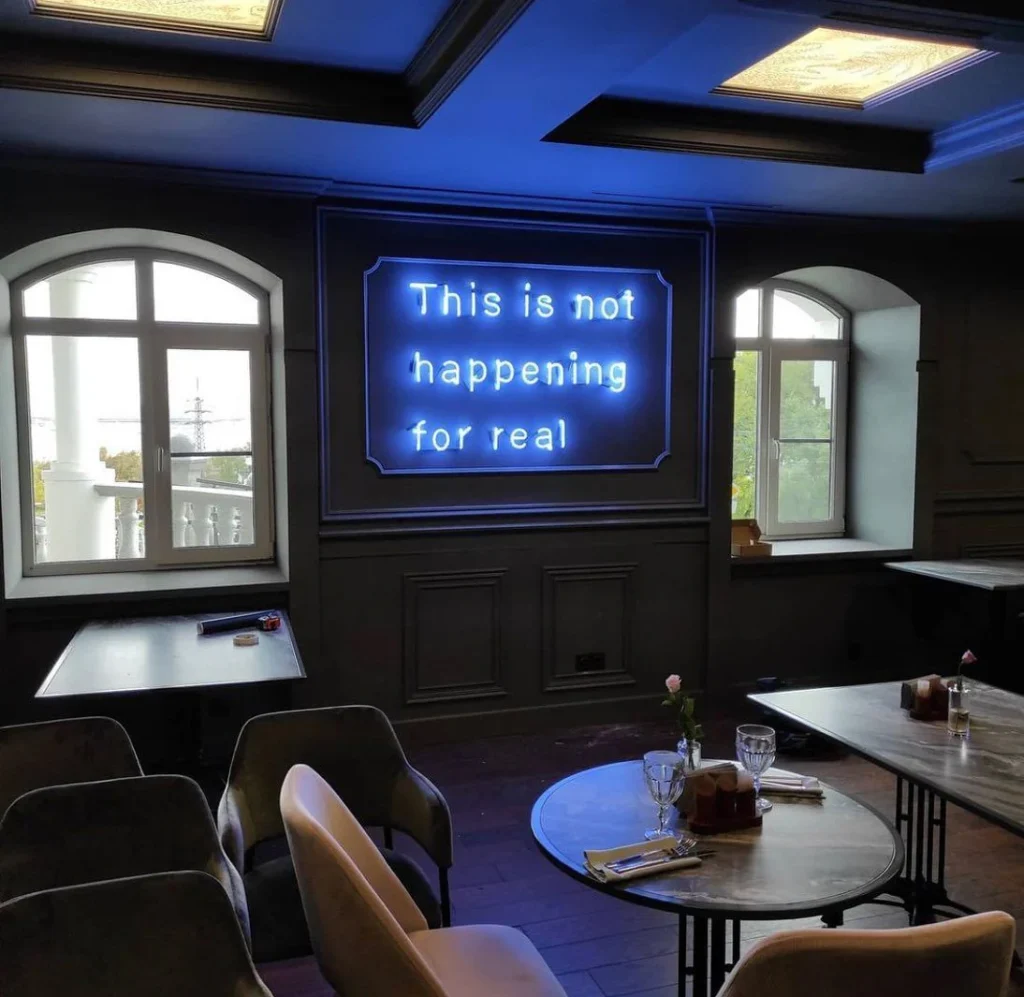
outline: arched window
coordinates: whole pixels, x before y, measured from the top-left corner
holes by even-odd
[[[736,345],[733,474],[733,518],[755,518],[768,538],[835,537],[844,534],[847,391],[850,321],[846,309],[816,290],[785,280],[771,280],[740,295],[736,301],[735,324]]]
[[[19,277],[11,286],[11,319],[17,408],[25,574],[59,574],[245,562],[273,557],[268,370],[269,304],[266,292],[248,280],[205,259],[154,249],[115,249],[64,258]]]

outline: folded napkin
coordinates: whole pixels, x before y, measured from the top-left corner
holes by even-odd
[[[770,773],[763,776],[761,780],[761,791],[773,795],[788,795],[815,798],[821,798],[824,794],[823,789],[818,779],[814,777],[779,773]]]
[[[674,848],[676,843],[674,838],[667,838],[663,840],[649,841],[602,850],[584,850],[585,864],[589,872],[596,878],[603,882],[620,882],[669,871],[701,865],[703,861],[697,856],[688,856],[673,858],[668,858],[668,850]],[[655,853],[650,855],[651,863],[621,871],[610,868],[609,864],[619,860],[645,855],[649,853]],[[657,861],[659,848],[665,855],[665,861]]]

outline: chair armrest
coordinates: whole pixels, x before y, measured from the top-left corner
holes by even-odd
[[[444,797],[431,781],[411,766],[407,766],[397,776],[392,790],[391,813],[392,826],[410,835],[427,853],[441,869],[449,869],[453,863],[453,832],[451,814]]]
[[[225,853],[240,875],[245,875],[245,849],[244,832],[241,818],[233,792],[229,786],[225,790],[218,805],[217,816],[218,835]]]

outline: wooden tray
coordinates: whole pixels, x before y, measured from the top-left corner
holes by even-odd
[[[944,709],[940,711],[924,713],[911,709],[908,712],[909,717],[916,720],[930,722],[930,721],[943,720],[947,719],[947,710]]]
[[[758,814],[753,817],[741,817],[725,818],[710,824],[701,823],[689,818],[686,823],[686,829],[695,833],[705,835],[710,835],[761,826],[763,822],[763,815]]]

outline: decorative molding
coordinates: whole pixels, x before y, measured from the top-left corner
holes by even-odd
[[[0,87],[147,101],[310,118],[415,127],[404,82],[400,76],[270,60],[224,56],[212,58],[203,53],[60,40],[0,32]]]
[[[976,454],[972,449],[963,449],[963,454],[973,466],[1011,466],[1024,465],[1024,454],[1008,455],[996,455],[988,456]]]
[[[59,39],[26,33],[0,32],[0,87],[147,101],[317,119],[418,128],[440,107],[533,0],[456,0],[403,73],[385,73],[260,58],[208,54],[194,51]]]
[[[547,567],[543,568],[543,624],[544,642],[543,665],[543,691],[548,692],[613,686],[634,685],[637,681],[632,672],[631,649],[631,631],[633,626],[635,605],[632,581],[637,565],[632,563]],[[559,591],[567,587],[608,581],[620,582],[620,596],[619,623],[621,631],[621,644],[618,650],[621,663],[620,667],[608,670],[558,675]],[[605,653],[605,648],[587,648],[584,653],[596,652]]]
[[[434,703],[503,696],[507,694],[501,683],[502,659],[501,630],[501,587],[505,569],[484,570],[424,572],[408,572],[403,575],[403,681],[405,704]],[[452,592],[451,609],[457,615],[463,607],[463,598],[458,594],[467,590],[484,590],[490,598],[490,649],[485,673],[461,683],[422,684],[419,637],[421,626],[421,598],[425,592]],[[473,665],[482,663],[474,659]]]
[[[936,496],[934,503],[936,517],[1011,515],[1024,516],[1024,491],[1005,490],[1007,491],[967,492],[945,492]]]
[[[406,69],[405,80],[414,101],[412,113],[417,127],[421,127],[454,91],[529,6],[533,0],[456,0],[452,5]]]
[[[1024,557],[1024,542],[1012,543],[972,544],[965,544],[961,546],[962,556],[966,558],[977,559],[1017,558]]]
[[[930,149],[928,133],[921,131],[836,122],[812,118],[803,118],[601,96],[545,136],[545,141],[582,145],[742,158],[921,174]]]
[[[925,165],[926,172],[931,172],[956,166],[1024,146],[1024,101],[1019,101],[991,112],[961,121],[934,134],[932,138],[932,152]]]

